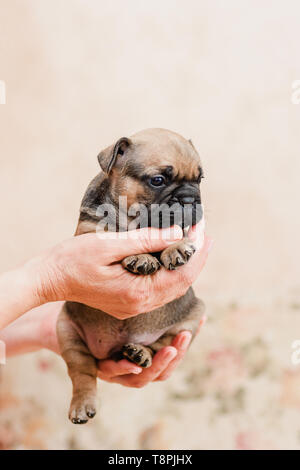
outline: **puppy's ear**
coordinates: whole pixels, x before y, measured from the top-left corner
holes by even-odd
[[[116,143],[116,144],[111,146],[100,152],[97,158],[99,162],[100,166],[105,173],[109,174],[115,163],[118,155],[123,155],[127,149],[131,144],[131,140],[125,137],[121,137]]]

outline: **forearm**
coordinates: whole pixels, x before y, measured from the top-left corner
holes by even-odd
[[[38,257],[33,259],[21,266],[13,270],[3,273],[0,277],[0,330],[26,312],[31,309],[47,301],[41,297],[41,290],[40,269],[42,261],[42,258]]]
[[[28,312],[0,331],[0,341],[4,342],[6,347],[6,357],[32,352],[42,348],[46,348],[55,352],[59,351],[56,334],[56,323],[57,317],[62,307],[63,302],[53,302],[41,306]]]
[[[31,319],[26,314],[15,321],[0,331],[0,341],[4,342],[6,350],[6,356],[8,357],[20,354],[24,354],[30,352],[40,349],[39,342],[39,323]]]

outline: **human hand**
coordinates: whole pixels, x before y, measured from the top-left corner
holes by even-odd
[[[192,336],[189,331],[181,331],[173,340],[171,346],[164,347],[157,352],[153,358],[151,367],[144,369],[124,359],[118,362],[109,359],[98,361],[98,366],[99,370],[98,375],[99,378],[108,382],[120,384],[124,386],[136,388],[141,388],[154,381],[163,381],[168,379],[182,360],[188,349]],[[197,335],[206,320],[205,315],[200,321]]]
[[[92,307],[100,309],[120,319],[124,319],[142,313],[153,310],[183,295],[194,281],[204,266],[211,243],[210,239],[204,237],[203,226],[199,224],[190,230],[189,234],[191,239],[202,248],[197,251],[191,259],[188,264],[175,271],[170,272],[163,268],[154,275],[148,276],[138,276],[127,271],[121,266],[120,261],[131,254],[161,251],[177,240],[182,238],[182,230],[175,226],[171,231],[172,236],[170,240],[170,229],[143,229],[127,232],[127,239],[112,239],[110,232],[101,234],[101,240],[96,233],[81,235],[61,243],[51,250],[44,259],[41,272],[41,296],[45,301],[70,300],[86,304]]]
[[[192,337],[190,331],[181,331],[173,340],[171,346],[164,347],[154,355],[151,367],[145,369],[125,359],[123,359],[117,362],[111,359],[107,359],[98,361],[98,377],[106,382],[115,383],[128,387],[137,388],[141,388],[154,381],[163,381],[168,379],[179,364],[183,359],[189,347]],[[41,327],[39,338],[40,346],[45,347],[59,354],[59,349],[56,334],[56,328],[57,310],[49,308],[49,303],[47,309],[44,308],[44,320],[40,323]],[[206,323],[206,316],[203,316],[200,321],[198,329],[196,334],[198,334],[201,328]]]
[[[113,383],[118,383],[124,386],[136,388],[141,388],[153,381],[160,381],[165,380],[170,377],[174,370],[183,358],[189,346],[191,339],[191,333],[187,331],[181,331],[174,339],[171,346],[164,347],[155,354],[151,368],[144,369],[124,359],[118,362],[109,359],[98,361],[98,366],[99,370],[98,375],[101,380]],[[59,349],[56,332],[56,321],[63,304],[63,302],[52,302],[33,309],[25,314],[10,325],[0,331],[0,340],[5,342],[7,357],[18,354],[22,354],[43,349],[48,349],[59,354]],[[204,316],[199,323],[198,333],[205,322],[206,318]]]
[[[120,319],[155,309],[184,294],[199,274],[204,266],[212,241],[204,236],[203,227],[199,224],[189,230],[189,237],[198,249],[188,264],[175,271],[168,271],[163,268],[152,276],[137,276],[124,270],[119,261],[131,254],[160,251],[182,237],[182,230],[175,226],[172,240],[165,238],[170,235],[169,230],[144,229],[130,232],[128,240],[112,240],[107,236],[99,240],[96,234],[88,234],[67,240],[45,254],[31,260],[23,267],[9,273],[2,279],[4,297],[2,303],[8,306],[8,316],[1,321],[4,326],[24,313],[25,306],[40,305],[25,314],[0,332],[0,339],[6,343],[7,355],[19,354],[43,348],[48,348],[55,352],[59,352],[56,334],[56,320],[63,303],[57,300],[73,300],[85,303],[108,312]],[[116,363],[110,360],[99,361],[99,378],[131,387],[142,387],[151,381],[164,380],[169,376],[186,352],[191,336],[190,332],[181,332],[174,339],[172,345],[161,349],[155,356],[151,367],[144,370],[126,360]],[[11,288],[19,295],[18,302],[11,303]],[[16,291],[15,285],[23,287]]]

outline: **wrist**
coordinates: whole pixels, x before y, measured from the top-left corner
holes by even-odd
[[[6,356],[9,357],[20,354],[31,352],[45,348],[57,353],[59,352],[58,343],[56,333],[56,323],[58,315],[62,307],[63,303],[58,302],[56,303],[49,303],[33,309],[29,311],[9,325],[0,331],[0,340],[6,344]]]
[[[20,267],[2,274],[0,277],[0,329],[7,325],[27,311],[41,304],[39,293],[38,271],[36,262],[31,261],[30,263],[26,263]]]
[[[63,278],[63,270],[61,267],[63,264],[63,257],[58,246],[47,251],[40,256],[30,261],[26,264],[26,268],[31,278],[36,290],[36,296],[39,302],[38,306],[49,302],[54,302],[60,300],[65,300],[65,292]]]
[[[46,276],[44,270],[44,256],[40,256],[31,259],[23,264],[24,265],[20,268],[21,274],[26,280],[27,287],[30,294],[32,304],[29,308],[34,308],[47,302],[46,290],[45,286],[48,284],[46,280]]]

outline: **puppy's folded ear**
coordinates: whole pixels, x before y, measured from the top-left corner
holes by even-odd
[[[109,174],[115,163],[118,155],[123,155],[127,149],[131,144],[131,140],[125,137],[121,137],[116,143],[116,144],[111,146],[100,152],[97,158],[99,162],[100,166],[105,173]]]
[[[192,146],[195,150],[196,150],[194,145],[191,139],[188,140],[188,141]]]

